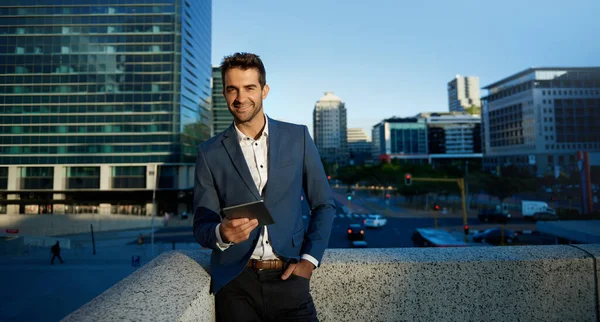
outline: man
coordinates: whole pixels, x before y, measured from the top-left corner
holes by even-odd
[[[316,147],[306,127],[272,120],[263,113],[263,101],[269,93],[264,65],[258,56],[250,53],[237,53],[224,59],[221,65],[225,98],[235,121],[229,128],[199,146],[196,165],[194,196],[194,236],[201,245],[212,249],[211,264],[211,290],[215,295],[217,321],[317,321],[316,312],[309,290],[309,283],[312,272],[319,265],[328,242],[335,211],[333,197]],[[229,220],[221,217],[221,209],[262,199],[276,223],[260,228],[256,219],[241,218]],[[307,232],[304,228],[301,205],[301,196],[303,191],[312,210]]]
[[[65,263],[64,262],[60,255],[61,249],[60,251],[59,241],[56,241],[56,244],[51,247],[51,252],[53,255],[52,259],[51,260],[51,265],[54,265],[54,261],[56,257],[57,258],[59,259],[61,264]]]

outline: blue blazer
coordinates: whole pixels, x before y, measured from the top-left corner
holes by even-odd
[[[302,254],[309,254],[320,262],[328,243],[335,213],[335,206],[331,190],[323,168],[319,154],[306,126],[298,125],[267,119],[269,123],[268,144],[268,180],[264,189],[262,198],[275,223],[268,226],[270,241],[275,253],[287,262],[298,262]],[[221,221],[221,208],[261,200],[261,196],[253,180],[239,144],[237,133],[232,123],[228,129],[199,145],[195,170],[194,199],[194,217],[193,232],[196,239],[202,246],[213,249],[211,259],[211,291],[215,293],[239,274],[244,268],[252,254],[261,231],[260,226],[253,230],[248,240],[234,245],[223,251],[217,248],[216,227]],[[311,214],[308,228],[305,232],[300,198],[303,190],[311,209]]]

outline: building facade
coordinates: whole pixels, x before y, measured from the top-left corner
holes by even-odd
[[[213,135],[219,134],[227,129],[233,122],[233,117],[230,112],[228,108],[227,103],[223,94],[223,84],[222,75],[220,67],[212,67],[212,119]]]
[[[512,165],[528,169],[539,176],[551,174],[558,170],[566,172],[577,169],[575,155],[577,151],[600,152],[600,67],[587,68],[530,68],[501,80],[485,87],[489,94],[483,98],[483,121],[485,154],[484,159],[484,168],[495,171],[501,166]]]
[[[475,76],[467,76],[465,77],[458,75],[448,83],[447,89],[448,93],[449,109],[450,112],[462,112],[467,111],[471,114],[480,114],[481,100],[479,86],[479,78]]]
[[[316,102],[313,114],[313,132],[314,140],[321,157],[327,163],[343,166],[348,164],[347,129],[347,114],[345,104],[339,97],[330,92],[325,92],[325,96]]]
[[[428,154],[432,164],[453,164],[460,163],[471,159],[480,164],[483,156],[482,152],[481,129],[481,118],[477,115],[473,115],[463,112],[436,112],[432,113],[420,113],[416,117],[426,119],[428,142]]]
[[[86,0],[76,1],[44,0],[7,0],[0,4],[0,75],[0,183],[2,211],[10,213],[75,213],[80,212],[149,214],[157,209],[152,208],[152,191],[157,190],[158,208],[164,211],[178,211],[185,206],[173,201],[190,194],[197,144],[211,136],[210,86],[211,72],[211,1],[171,0]]]
[[[372,162],[371,151],[371,139],[367,135],[363,128],[347,128],[347,135],[349,155],[349,165],[362,165],[366,162]]]
[[[395,117],[384,120],[373,127],[372,132],[372,157],[375,162],[388,161],[391,159],[399,159],[414,163],[428,163],[427,146],[427,127],[425,118],[410,117],[406,118],[397,118]]]

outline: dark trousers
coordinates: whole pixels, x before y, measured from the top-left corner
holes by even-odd
[[[315,307],[309,292],[310,280],[292,274],[287,280],[281,280],[282,270],[254,270],[250,268],[246,268],[234,279],[215,294],[216,316],[218,322],[257,321],[318,321]]]
[[[54,255],[51,260],[51,264],[54,264],[54,261],[57,256],[61,263],[63,263],[64,262],[60,255],[61,254],[54,254]]]

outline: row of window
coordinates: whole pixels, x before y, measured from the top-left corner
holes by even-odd
[[[15,46],[0,46],[0,53],[6,64],[21,64],[28,65],[40,55],[58,55],[62,54],[77,55],[96,55],[100,56],[104,54],[124,53],[141,55],[154,54],[163,53],[169,53],[173,51],[174,45],[171,43],[158,43],[152,40],[147,40],[139,44],[127,44],[135,41],[131,40],[123,40],[123,45],[106,45],[90,43],[82,45],[78,42],[70,45],[62,44],[57,44],[44,46],[38,45],[27,46],[18,44]]]
[[[58,106],[8,106],[4,107],[4,114],[76,114],[83,113],[87,114],[96,113],[133,113],[166,112],[172,112],[173,106],[169,104],[128,104],[126,105],[74,105],[70,106],[66,105]],[[231,116],[228,110],[227,109],[227,114]]]
[[[84,133],[140,133],[166,132],[170,132],[172,127],[171,123],[163,123],[161,124],[143,124],[139,125],[125,124],[89,125],[79,126],[81,125],[69,126],[64,125],[56,126],[41,126],[37,125],[31,126],[4,126],[0,125],[0,134],[60,134],[75,133],[79,134]]]
[[[595,79],[577,80],[554,80],[550,81],[542,80],[538,80],[531,82],[527,82],[510,87],[488,96],[484,99],[490,102],[514,95],[532,89],[532,87],[539,88],[555,88],[559,89],[570,88],[600,88],[600,78],[596,75],[591,75]]]
[[[545,146],[546,150],[553,150],[558,149],[556,150],[563,149],[598,149],[599,145],[596,143],[580,143],[578,144],[546,144]]]
[[[117,93],[132,94],[138,92],[151,93],[168,92],[172,91],[173,84],[169,82],[165,82],[161,83],[151,83],[143,84],[139,83],[105,84],[71,85],[45,86],[23,86],[19,85],[11,86],[0,86],[0,94],[62,94],[67,93],[78,94],[111,93]]]
[[[13,164],[35,165],[42,164],[93,164],[116,163],[158,163],[165,162],[169,163],[180,162],[194,163],[196,158],[195,154],[191,156],[180,155],[176,153],[171,154],[159,155],[86,155],[69,156],[55,155],[38,156],[9,155],[0,155],[0,164],[4,165]]]
[[[78,133],[75,135],[4,135],[0,138],[0,144],[5,145],[53,144],[101,144],[124,143],[168,143],[175,142],[173,135],[167,134],[158,135],[153,133],[146,133],[143,135],[116,135],[109,133],[102,135],[87,135]]]
[[[126,7],[122,0],[102,0],[103,6],[94,5],[60,6],[52,6],[46,7],[42,6],[28,7],[23,6],[23,1],[18,1],[21,5],[21,7],[6,8],[0,8],[0,15],[15,16],[40,15],[50,15],[89,14],[93,15],[100,14],[134,14],[151,13],[174,12],[174,5],[161,5],[157,4],[150,6],[128,4]],[[111,4],[115,4],[115,6],[108,6]],[[72,3],[76,4],[80,3]]]
[[[542,94],[544,97],[547,93],[547,95],[555,95],[553,96],[559,95],[557,96],[564,95],[580,95],[578,96],[587,95],[600,95],[600,90],[589,90],[587,89],[583,90],[579,90],[575,89],[577,90],[554,90],[552,91],[548,90],[547,92],[543,89]],[[548,100],[549,105],[551,102],[551,100]]]
[[[13,105],[36,104],[79,103],[122,103],[163,102],[168,102],[172,100],[173,95],[164,93],[154,93],[154,94],[139,92],[135,93],[101,93],[97,94],[81,93],[74,93],[71,95],[24,95],[20,96],[14,95],[0,95],[0,104]]]
[[[59,61],[42,64],[32,61],[30,65],[6,64],[0,64],[0,72],[10,80],[12,76],[15,77],[15,81],[9,83],[31,83],[33,82],[24,81],[30,77],[41,77],[45,74],[50,74],[50,76],[56,76],[52,74],[88,75],[87,77],[93,77],[95,72],[96,77],[114,77],[122,75],[126,77],[130,74],[141,75],[148,73],[172,72],[173,69],[172,58],[170,63],[163,63],[169,60],[162,58],[156,58],[157,62],[145,62],[136,64],[124,63],[125,64],[118,63],[115,69],[106,70],[106,64],[91,61],[79,69],[73,65],[66,65]],[[161,55],[149,55],[149,57],[157,57]],[[38,57],[49,57],[46,55],[42,55]],[[105,66],[103,72],[101,64]],[[58,76],[69,76],[67,75],[55,75]],[[158,60],[163,61],[162,65]],[[20,78],[24,80],[19,82]],[[93,75],[89,75],[90,71]]]
[[[14,155],[15,154],[76,154],[117,153],[145,153],[168,152],[172,152],[173,146],[171,145],[155,145],[147,144],[145,145],[106,145],[64,146],[0,146],[0,154]]]
[[[59,114],[39,115],[22,115],[6,116],[0,115],[0,125],[17,124],[50,124],[95,123],[150,123],[171,122],[173,119],[173,115],[169,113],[132,114],[118,114],[96,115],[63,115]]]
[[[174,21],[174,14],[157,13],[159,14],[125,15],[114,14],[99,16],[101,15],[51,15],[43,16],[21,17],[3,17],[0,21],[0,25],[5,26],[20,26],[43,25],[51,26],[56,25],[60,26],[71,25],[102,24],[121,25],[128,24],[134,26],[140,31],[148,29],[144,28],[154,23],[161,22],[166,23]],[[20,32],[17,29],[17,34]]]

